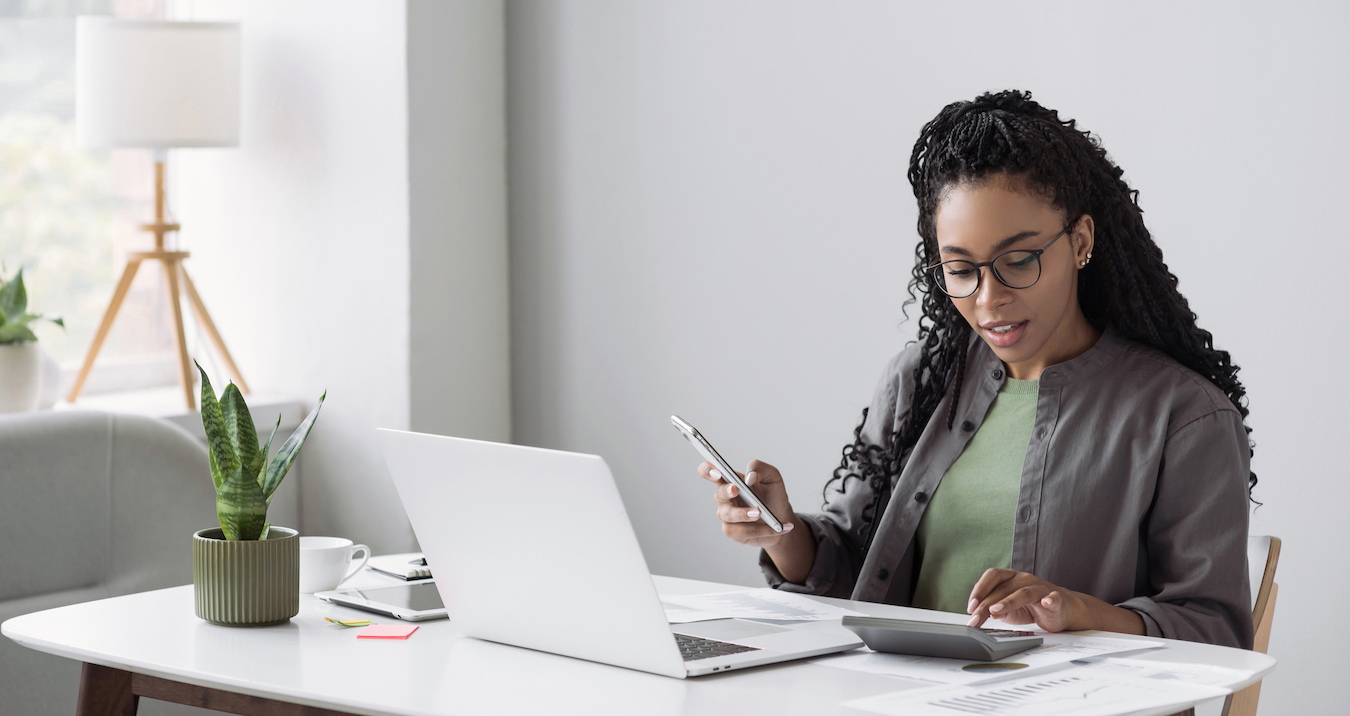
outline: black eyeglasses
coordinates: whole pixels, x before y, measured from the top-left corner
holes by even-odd
[[[929,266],[926,270],[931,284],[953,298],[965,298],[975,293],[979,287],[981,267],[988,266],[996,279],[1009,288],[1022,289],[1031,287],[1038,281],[1041,274],[1040,256],[1072,227],[1072,222],[1040,250],[1015,250],[1004,252],[990,261],[977,263],[963,260],[949,260]]]

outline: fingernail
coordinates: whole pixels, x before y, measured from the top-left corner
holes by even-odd
[[[794,526],[792,523],[788,523],[783,525],[783,532],[787,532],[792,530]]]
[[[1042,600],[1043,606],[1047,607],[1051,607],[1053,603],[1051,598],[1047,597]]]
[[[722,475],[719,470],[715,469],[710,469],[710,476],[716,479],[721,479]]]
[[[990,612],[993,613],[1001,612],[1003,609],[1003,604],[995,604],[990,608]]]
[[[760,515],[760,511],[752,509],[747,512],[747,517],[751,519],[757,519]]]
[[[973,627],[977,626],[978,618],[973,616],[968,622],[967,626]]]
[[[745,481],[748,486],[755,484],[757,481],[757,473],[752,471],[746,475]]]
[[[978,600],[973,598],[968,602],[967,611],[968,613],[972,613],[978,605]]]
[[[738,488],[735,484],[731,484],[728,488],[728,493],[730,497],[736,497],[738,492]]]

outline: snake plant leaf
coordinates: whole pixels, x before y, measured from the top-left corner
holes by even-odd
[[[270,529],[270,523],[266,523],[268,524],[264,524],[263,528],[260,534],[257,539],[261,541],[262,540],[266,540]]]
[[[221,471],[217,462],[215,454],[212,450],[208,449],[208,460],[213,483],[217,492],[224,480],[225,476]]]
[[[241,463],[252,468],[259,448],[257,433],[248,408],[240,390],[235,384],[230,383],[222,393],[220,406],[231,444]],[[258,470],[250,469],[255,476],[260,474]]]
[[[267,441],[258,451],[255,457],[253,464],[249,465],[250,471],[257,475],[264,475],[266,466],[270,455],[270,447],[281,422],[281,416],[279,413],[272,432]],[[267,498],[270,505],[271,496],[269,494]]]
[[[197,364],[202,379],[201,398],[201,414],[211,456],[212,475],[218,494],[227,478],[242,467],[231,440],[221,408],[216,399],[215,395],[205,371]]]
[[[27,306],[26,290],[23,281],[23,271],[21,267],[14,278],[0,286],[0,312],[5,318],[6,322],[18,318],[25,313]]]
[[[264,529],[268,506],[257,478],[241,465],[237,464],[218,489],[216,503],[219,522],[227,540],[257,540]]]
[[[65,329],[64,320],[60,317],[55,317],[57,318],[48,319],[53,323],[59,326],[63,329]]]
[[[275,457],[269,465],[263,483],[263,493],[269,499],[287,473],[311,430],[326,397],[326,390],[315,408],[305,419],[302,423],[283,444]]]

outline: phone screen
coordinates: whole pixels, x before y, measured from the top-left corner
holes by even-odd
[[[760,519],[768,525],[776,532],[782,532],[783,528],[781,522],[764,504],[738,474],[720,455],[706,439],[690,424],[678,416],[672,414],[671,419],[672,423],[704,459],[713,464],[726,481],[736,484],[740,492],[740,496],[746,503],[760,511]]]

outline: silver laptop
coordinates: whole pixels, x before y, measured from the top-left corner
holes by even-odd
[[[855,635],[839,626],[813,623],[797,628],[733,619],[670,626],[607,464],[598,456],[381,429],[378,436],[385,459],[455,629],[471,637],[680,678],[838,652],[862,646]]]

